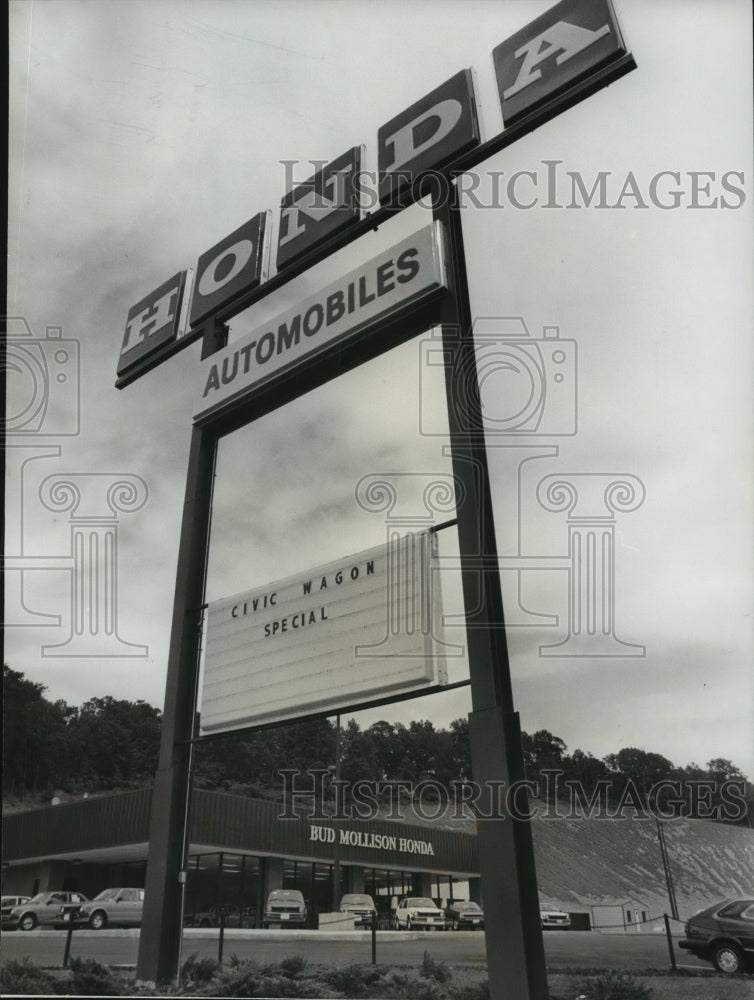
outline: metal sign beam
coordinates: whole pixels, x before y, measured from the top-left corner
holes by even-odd
[[[455,185],[439,201],[435,213],[447,229],[449,248],[449,280],[451,293],[443,302],[442,331],[446,357],[446,388],[451,457],[454,475],[460,484],[463,498],[456,509],[473,711],[469,716],[473,777],[476,787],[494,789],[504,782],[506,789],[525,778],[519,719],[514,707],[491,493],[476,365],[460,210]],[[490,997],[510,996],[520,1000],[546,1000],[548,993],[533,846],[529,822],[502,813],[489,819],[477,819],[477,835],[484,910]],[[463,398],[459,398],[460,381],[453,374],[454,365],[469,374],[463,385]]]
[[[137,963],[137,978],[154,983],[172,980],[178,972],[182,927],[183,887],[181,872],[185,873],[186,834],[190,804],[190,773],[200,646],[200,616],[197,610],[202,605],[206,571],[217,438],[212,430],[193,427],[192,432],[179,549],[159,761],[153,790],[145,897]],[[224,345],[224,335],[211,323],[205,333],[204,346],[207,353]]]

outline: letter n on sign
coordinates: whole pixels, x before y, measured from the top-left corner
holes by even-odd
[[[431,169],[442,169],[463,153],[479,144],[480,136],[472,78],[470,70],[462,70],[435,90],[378,129],[379,194],[382,204],[393,201],[400,190],[413,187],[424,173]]]
[[[504,123],[507,126],[559,96],[568,88],[626,53],[619,27],[610,0],[564,0],[493,49],[493,57]]]
[[[363,149],[359,146],[352,149],[314,174],[309,180],[295,187],[284,197],[281,206],[277,261],[277,267],[282,268],[322,241],[335,235],[361,218],[360,193],[357,181],[361,168]]]

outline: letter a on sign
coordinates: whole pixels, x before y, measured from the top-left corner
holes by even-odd
[[[570,87],[601,67],[624,55],[626,51],[610,0],[564,0],[492,50],[504,122],[507,126],[546,103],[556,99]]]
[[[190,325],[195,326],[264,281],[263,270],[267,213],[261,212],[199,257],[190,314]]]
[[[389,203],[401,189],[412,188],[422,174],[431,169],[442,169],[464,152],[479,144],[480,136],[471,74],[469,70],[463,70],[425,97],[404,111],[378,130],[379,193],[382,203]]]

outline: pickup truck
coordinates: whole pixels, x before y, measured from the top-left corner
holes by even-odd
[[[540,910],[540,916],[542,929],[570,929],[571,923],[570,917],[568,913],[562,911],[548,910]]]
[[[270,891],[264,910],[262,927],[266,929],[273,926],[286,927],[294,926],[305,927],[307,919],[307,907],[302,893],[298,890],[282,889]]]
[[[376,910],[373,899],[369,894],[346,894],[340,899],[339,912],[349,914],[354,917],[355,926],[371,927],[373,918],[376,916]]]

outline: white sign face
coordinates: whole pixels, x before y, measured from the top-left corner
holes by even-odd
[[[338,832],[337,842],[341,845],[363,848],[415,854],[435,855],[432,842],[420,839],[378,834],[370,831],[363,831],[340,828]],[[316,825],[309,825],[309,840],[315,842],[336,843],[336,833],[335,828]]]
[[[246,592],[209,604],[201,708],[201,731],[214,732],[290,719],[321,711],[332,711],[448,681],[441,637],[442,609],[435,534],[416,533],[253,591]]]
[[[201,370],[199,397],[194,414],[195,421],[226,411],[277,376],[287,373],[360,333],[371,324],[389,317],[447,288],[441,228],[438,222],[424,228],[260,328],[256,329],[205,360]]]

